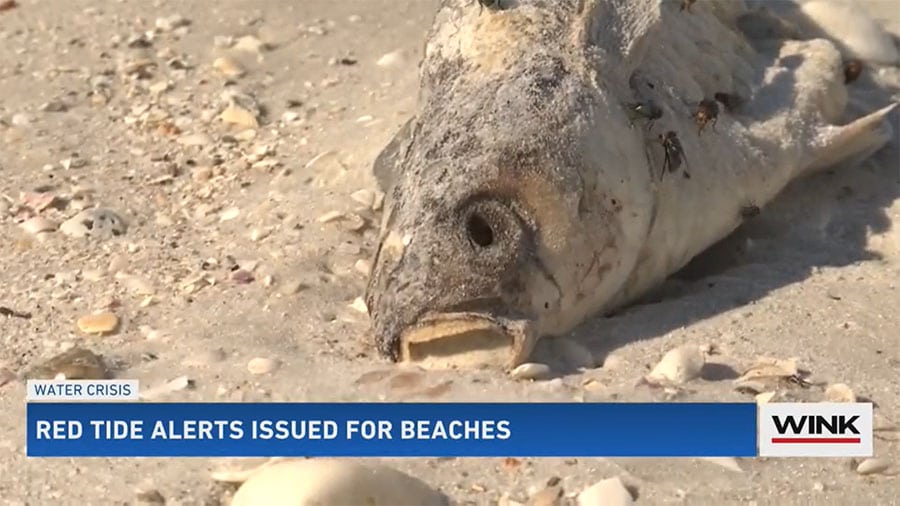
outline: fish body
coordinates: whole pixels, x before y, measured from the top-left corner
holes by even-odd
[[[741,1],[709,2],[683,12],[677,3],[652,0],[522,0],[506,2],[502,11],[481,11],[467,0],[444,0],[429,34],[421,67],[418,110],[377,158],[373,171],[387,194],[380,238],[366,295],[378,349],[391,359],[417,362],[427,367],[514,366],[526,360],[538,337],[562,335],[587,319],[631,303],[740,225],[748,202],[764,208],[790,181],[843,161],[868,157],[887,142],[892,132],[885,119],[893,105],[843,126],[835,126],[848,102],[841,53],[828,40],[786,40],[759,50],[738,26],[747,10]],[[662,113],[654,120],[660,131],[677,135],[678,168],[663,137],[636,126],[633,103],[653,103]],[[718,96],[740,97],[740,107],[717,110],[716,129],[697,134],[696,105]],[[670,177],[677,168],[687,177]]]

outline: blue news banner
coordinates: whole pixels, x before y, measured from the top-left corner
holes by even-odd
[[[592,403],[294,403],[28,403],[27,408],[27,456],[40,457],[408,457],[753,457],[757,456],[757,408],[755,403],[618,403],[614,404]]]

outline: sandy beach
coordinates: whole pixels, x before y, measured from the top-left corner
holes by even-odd
[[[895,140],[869,160],[799,181],[729,238],[710,249],[651,297],[608,318],[594,318],[563,339],[541,341],[532,361],[548,364],[553,373],[539,381],[519,381],[497,371],[428,372],[398,368],[376,354],[361,301],[380,223],[378,191],[371,162],[416,108],[418,62],[437,4],[436,0],[173,0],[59,1],[20,0],[0,14],[0,253],[0,306],[8,309],[0,319],[0,504],[124,504],[227,505],[237,486],[212,479],[226,463],[213,459],[26,459],[25,454],[25,377],[68,369],[137,379],[164,401],[666,401],[674,394],[637,384],[667,351],[689,343],[715,350],[703,375],[676,394],[679,401],[753,401],[753,395],[735,388],[733,380],[761,357],[795,360],[809,385],[785,384],[774,390],[773,400],[821,401],[829,385],[845,384],[858,399],[874,401],[877,427],[900,425],[900,231],[900,115],[894,110]],[[418,478],[460,504],[564,504],[599,479],[619,477],[637,492],[637,504],[786,505],[899,504],[900,476],[889,472],[860,476],[850,459],[578,459],[551,459],[384,459],[385,464]],[[900,99],[900,68],[870,66],[850,88],[849,119]],[[900,13],[894,1],[860,0],[856,3],[895,36],[900,38]],[[900,432],[887,430],[875,442],[875,454],[900,470]],[[561,502],[535,502],[550,480],[563,490]],[[50,360],[79,349],[81,365]],[[81,319],[98,311],[115,315]]]

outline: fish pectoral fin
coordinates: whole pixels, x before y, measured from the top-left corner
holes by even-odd
[[[805,164],[801,172],[807,174],[823,170],[841,163],[852,163],[860,161],[870,156],[883,147],[892,138],[893,130],[886,117],[898,106],[896,102],[875,112],[842,126],[824,126],[810,147],[809,163]]]
[[[391,140],[382,150],[376,158],[373,164],[373,173],[379,186],[380,190],[386,193],[389,192],[396,180],[403,159],[414,135],[414,128],[416,118],[412,117],[403,124]]]

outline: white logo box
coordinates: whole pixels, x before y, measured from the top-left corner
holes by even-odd
[[[873,453],[873,405],[869,403],[767,403],[758,406],[758,452],[760,457],[871,457]]]

